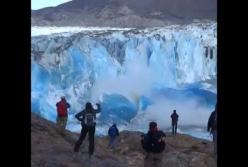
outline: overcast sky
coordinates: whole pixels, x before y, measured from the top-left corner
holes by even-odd
[[[46,7],[56,6],[63,3],[70,1],[73,1],[71,0],[31,0],[31,9],[34,10],[40,9]]]

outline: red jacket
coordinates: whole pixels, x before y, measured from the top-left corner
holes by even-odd
[[[57,108],[57,113],[59,117],[64,117],[68,116],[67,112],[67,108],[71,107],[70,106],[65,100],[62,100],[56,104]]]

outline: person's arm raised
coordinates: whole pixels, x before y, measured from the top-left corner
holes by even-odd
[[[100,113],[101,111],[101,107],[99,103],[96,103],[97,107],[97,110],[95,110],[95,113]]]

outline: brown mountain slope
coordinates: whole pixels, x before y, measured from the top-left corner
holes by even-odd
[[[81,147],[81,150],[76,160],[72,160],[72,152],[73,146],[78,137],[78,134],[67,131],[65,135],[60,134],[55,124],[32,114],[31,123],[31,166],[34,167],[145,167],[165,167],[216,167],[216,165],[212,153],[212,145],[210,142],[184,135],[180,135],[173,137],[167,134],[166,142],[167,144],[165,151],[161,155],[161,161],[154,161],[152,157],[145,161],[145,153],[140,144],[140,132],[131,132],[125,131],[120,133],[119,144],[115,151],[107,149],[107,144],[108,140],[107,137],[96,137],[95,146],[95,154],[90,161],[88,158],[87,150],[88,146],[88,140],[86,140]]]

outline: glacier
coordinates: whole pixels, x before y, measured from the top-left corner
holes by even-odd
[[[204,129],[207,123],[208,117],[215,106],[217,93],[217,25],[215,21],[208,23],[194,23],[186,25],[175,25],[143,29],[129,28],[120,28],[60,27],[32,27],[31,42],[31,110],[52,121],[56,121],[56,103],[63,94],[71,105],[67,129],[74,131],[80,131],[80,123],[74,118],[75,114],[84,108],[85,103],[89,101],[94,104],[100,102],[102,106],[102,112],[97,115],[97,134],[101,135],[105,134],[109,125],[115,122],[121,130],[135,130],[146,131],[148,122],[155,119],[164,130],[170,126],[170,114],[174,108],[179,114],[179,129],[183,132],[204,138],[209,138]],[[189,130],[182,129],[188,126],[195,126]]]

